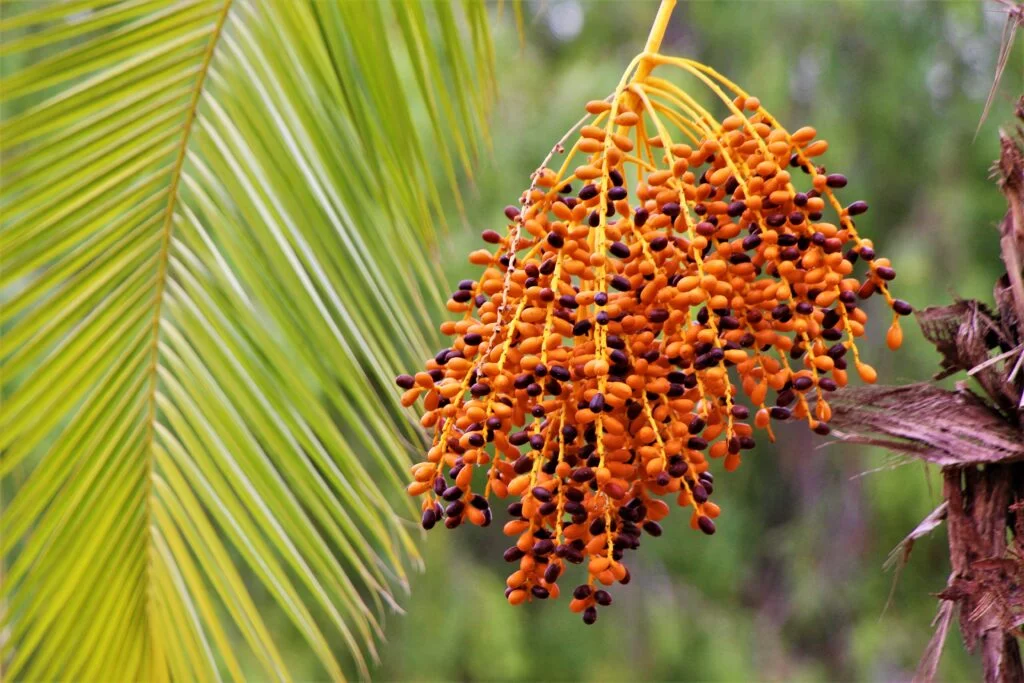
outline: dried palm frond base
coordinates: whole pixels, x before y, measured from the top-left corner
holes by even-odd
[[[995,310],[975,301],[959,301],[950,306],[922,310],[916,315],[925,337],[935,345],[943,357],[937,380],[963,371],[978,384],[973,391],[964,380],[952,392],[926,383],[899,387],[866,387],[838,392],[832,401],[834,433],[844,440],[878,445],[943,466],[945,502],[929,515],[893,552],[897,562],[906,562],[914,540],[947,521],[951,570],[946,589],[937,595],[941,601],[934,635],[921,660],[915,680],[928,681],[934,679],[945,638],[954,616],[958,617],[961,633],[968,650],[981,654],[986,682],[1024,681],[1024,672],[1017,638],[1024,636],[1024,364],[1024,126],[1018,125],[1014,133],[1001,133],[1001,158],[995,170],[1009,207],[1000,228],[1001,252],[1007,271],[995,284]],[[1017,105],[1017,115],[1024,123],[1024,96]]]

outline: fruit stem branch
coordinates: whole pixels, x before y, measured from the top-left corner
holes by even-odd
[[[658,53],[673,11],[676,5],[677,0],[662,0],[647,40],[644,51],[630,83],[643,83],[656,64],[654,56]],[[633,109],[639,104],[639,98],[635,93],[631,92],[626,95],[624,102],[624,110],[628,111]]]
[[[645,45],[645,53],[653,55],[659,51],[669,21],[677,0],[662,0],[659,9]],[[642,81],[653,67],[651,61],[645,59],[640,66],[635,80]]]

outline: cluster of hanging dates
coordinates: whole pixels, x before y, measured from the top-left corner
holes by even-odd
[[[671,503],[691,510],[691,527],[712,535],[719,512],[709,462],[720,459],[723,471],[736,469],[760,432],[771,436],[771,421],[802,420],[819,435],[829,433],[829,393],[847,384],[851,368],[866,382],[875,382],[875,370],[860,360],[856,343],[868,322],[861,301],[879,294],[894,312],[887,339],[893,350],[902,342],[898,319],[912,308],[888,292],[896,271],[858,234],[854,221],[869,208],[864,201],[840,202],[847,179],[815,164],[828,145],[809,126],[789,133],[753,98],[703,64],[658,55],[659,61],[682,68],[716,94],[728,113],[717,118],[677,86],[653,76],[623,84],[608,100],[587,103],[588,114],[560,169],[540,168],[518,206],[505,208],[506,229],[482,233],[487,247],[469,255],[482,270],[479,279],[460,281],[447,306],[458,317],[440,327],[452,340],[417,374],[397,378],[407,407],[422,399],[422,425],[434,433],[426,459],[413,467],[409,494],[422,496],[422,526],[492,523],[489,497],[512,498],[503,532],[515,541],[504,553],[513,568],[505,592],[509,603],[558,597],[561,577],[571,564],[586,566],[585,580],[573,589],[570,608],[591,624],[612,598],[605,588],[631,579],[622,557],[646,536],[659,536]]]

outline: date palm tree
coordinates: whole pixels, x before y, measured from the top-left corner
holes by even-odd
[[[450,186],[467,174],[482,142],[493,77],[487,9],[480,0],[429,3],[304,0],[35,0],[3,6],[3,85],[0,310],[3,408],[0,415],[3,587],[0,663],[7,680],[291,679],[298,641],[316,656],[322,677],[368,676],[388,613],[417,561],[412,506],[401,493],[408,452],[423,447],[412,415],[401,408],[390,379],[433,348],[431,316],[443,300],[430,253],[445,222],[439,176]]]

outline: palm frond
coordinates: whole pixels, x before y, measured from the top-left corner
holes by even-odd
[[[3,627],[0,655],[8,679],[123,680],[290,678],[289,660],[256,592],[269,597],[332,678],[343,678],[351,663],[366,677],[385,615],[418,555],[405,520],[416,512],[401,494],[409,444],[420,447],[421,433],[390,387],[392,376],[431,348],[430,316],[441,303],[436,268],[425,255],[443,224],[443,209],[431,164],[453,185],[480,150],[494,74],[486,8],[476,0],[459,5],[248,0],[74,0],[5,6],[0,61],[18,67],[4,77],[0,254],[3,408],[0,419],[3,489]],[[417,110],[426,111],[428,132],[416,127]]]

